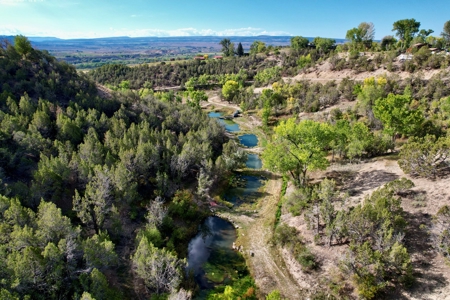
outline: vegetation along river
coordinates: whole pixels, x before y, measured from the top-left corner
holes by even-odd
[[[236,231],[232,223],[224,219],[217,216],[209,216],[201,225],[198,233],[190,242],[188,248],[188,272],[192,273],[201,290],[198,298],[201,299],[206,297],[209,292],[215,289],[231,283],[240,277],[249,274],[244,259],[237,251],[233,250],[233,245],[237,237]],[[235,206],[255,201],[259,196],[258,191],[264,182],[259,176],[255,176],[242,174],[236,174],[237,185],[229,188],[224,193],[223,198]],[[220,118],[222,113],[212,112],[208,115],[213,118],[217,118],[218,122],[223,125],[228,132],[237,134],[240,130],[239,125],[232,121]],[[258,142],[256,135],[252,134],[246,134],[238,136],[240,142],[244,147],[251,148],[257,146]],[[258,155],[249,153],[246,165],[248,169],[261,169],[262,163]]]

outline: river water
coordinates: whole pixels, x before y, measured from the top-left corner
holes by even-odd
[[[199,233],[191,240],[188,246],[187,268],[188,272],[192,272],[196,282],[202,290],[196,299],[201,299],[205,297],[207,293],[219,285],[225,285],[235,279],[242,273],[246,271],[245,260],[236,251],[232,250],[232,246],[237,237],[235,228],[231,223],[217,216],[213,216],[207,218],[201,225],[199,229]],[[227,190],[223,196],[226,200],[235,206],[239,206],[243,203],[253,203],[257,198],[261,196],[258,191],[264,181],[258,176],[236,174],[238,185]],[[211,112],[207,115],[212,118],[217,118],[218,122],[223,125],[228,132],[236,133],[240,131],[240,126],[231,120],[221,119],[222,113]],[[238,137],[242,145],[248,148],[256,147],[259,142],[255,134],[245,134]],[[262,163],[257,154],[248,154],[246,166],[251,169],[261,169]]]

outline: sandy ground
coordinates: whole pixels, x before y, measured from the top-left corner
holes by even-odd
[[[433,251],[427,229],[421,229],[421,225],[430,226],[432,218],[439,208],[446,204],[450,205],[450,176],[434,181],[422,178],[413,178],[405,174],[399,167],[396,161],[390,158],[381,158],[357,164],[343,165],[332,165],[326,171],[313,173],[311,177],[319,180],[326,177],[339,178],[346,178],[339,182],[342,191],[350,192],[352,196],[347,200],[347,205],[354,205],[361,202],[368,195],[378,188],[391,181],[403,177],[408,178],[414,182],[413,195],[403,198],[402,203],[408,225],[405,243],[411,255],[414,271],[417,281],[411,290],[403,291],[394,291],[387,299],[427,299],[431,300],[450,299],[450,265],[444,261],[442,256]],[[284,258],[299,286],[314,287],[318,282],[317,278],[329,278],[337,267],[337,262],[342,259],[347,246],[334,246],[330,247],[314,245],[312,233],[306,228],[306,224],[302,216],[295,217],[287,213],[282,216],[282,221],[298,229],[313,252],[317,256],[321,266],[320,270],[312,275],[303,273],[299,265],[286,251]],[[416,195],[426,195],[421,199]],[[288,188],[288,192],[293,190]]]
[[[387,76],[393,75],[397,76],[402,79],[410,77],[413,75],[417,75],[417,73],[403,72],[395,71],[397,72],[389,72],[387,69],[381,68],[371,72],[357,72],[353,70],[348,69],[340,71],[332,71],[331,66],[329,62],[325,62],[311,69],[306,73],[301,73],[294,77],[285,77],[282,79],[286,82],[294,82],[303,80],[307,80],[315,82],[325,83],[329,81],[333,81],[339,82],[343,79],[348,77],[350,79],[354,80],[361,81],[368,77]],[[427,70],[421,71],[423,78],[427,80],[431,78],[444,70]],[[398,65],[401,63],[394,63]],[[448,67],[446,71],[450,70]]]

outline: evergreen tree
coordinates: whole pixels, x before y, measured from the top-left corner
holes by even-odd
[[[244,50],[242,44],[239,42],[237,49],[237,55],[240,57],[244,55]]]

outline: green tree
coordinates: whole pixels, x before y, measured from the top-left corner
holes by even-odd
[[[431,29],[425,30],[426,29],[421,29],[418,34],[417,38],[419,39],[418,42],[425,43],[427,38],[428,37],[435,31]]]
[[[250,47],[250,54],[254,55],[256,54],[265,52],[266,48],[266,44],[264,42],[260,41],[254,41]]]
[[[308,170],[325,169],[329,163],[326,157],[326,153],[325,149],[328,147],[330,138],[330,130],[329,125],[309,120],[304,120],[297,123],[294,118],[280,123],[274,130],[275,134],[271,143],[269,143],[264,151],[262,156],[265,166],[273,171],[290,174],[295,182],[300,185],[306,185],[307,181],[306,173]]]
[[[396,31],[396,36],[399,38],[402,43],[403,48],[406,48],[410,46],[410,44],[414,37],[419,31],[420,26],[420,22],[418,22],[414,19],[403,19],[397,21],[393,23],[393,27],[392,31]]]
[[[84,258],[88,267],[92,269],[93,268],[99,268],[99,269],[111,267],[118,263],[118,257],[114,250],[114,243],[110,239],[106,232],[101,232],[98,234],[96,234],[90,238],[87,238],[83,243]]]
[[[393,36],[389,35],[388,36],[384,36],[381,41],[381,49],[384,51],[389,50],[393,50],[395,45],[397,42],[397,41]]]
[[[400,152],[400,158],[398,162],[399,165],[405,173],[413,175],[431,178],[435,178],[440,167],[450,155],[450,137],[445,137],[437,138],[431,135],[428,135],[423,138],[412,137],[403,147]]]
[[[351,130],[350,123],[346,120],[337,120],[335,124],[331,128],[332,132],[331,137],[332,135],[332,140],[330,141],[330,145],[332,149],[332,160],[334,160],[335,155],[338,154],[341,158],[345,156],[347,152],[347,147]]]
[[[239,90],[239,83],[233,80],[229,80],[223,85],[222,90],[222,94],[227,101],[229,102],[233,100],[237,94]]]
[[[364,200],[364,204],[359,204],[350,211],[346,218],[346,224],[350,246],[346,257],[341,264],[342,271],[350,275],[353,279],[359,294],[364,298],[373,299],[379,295],[393,279],[405,285],[409,284],[413,281],[411,260],[407,250],[401,242],[406,223],[402,216],[401,198],[394,197],[394,190],[390,185],[377,190]]]
[[[361,22],[358,27],[353,28],[347,31],[346,35],[346,39],[351,41],[353,45],[354,48],[357,49],[369,48],[372,46],[372,42],[375,34],[375,31],[373,23],[371,23]]]
[[[106,167],[96,166],[94,170],[94,175],[89,183],[87,184],[84,196],[81,196],[76,189],[73,199],[73,209],[84,224],[92,225],[97,233],[102,229],[105,219],[114,211],[113,200],[114,200],[113,187],[111,176],[111,171]]]
[[[244,166],[247,159],[247,155],[245,151],[241,148],[239,146],[233,139],[224,144],[223,147],[222,155],[219,157],[224,171],[229,172],[235,170]]]
[[[113,291],[109,288],[108,282],[106,276],[101,272],[98,269],[94,268],[90,274],[90,282],[89,291],[93,297],[97,300],[117,299],[117,297],[114,297]]]
[[[433,221],[432,231],[431,229],[432,234],[433,242],[435,249],[448,259],[450,259],[450,207],[447,205],[445,205],[439,209]]]
[[[311,56],[311,54],[309,54],[307,55],[301,56],[297,61],[297,65],[298,65],[300,69],[302,69],[309,65],[312,61]]]
[[[233,56],[235,51],[234,46],[230,39],[226,38],[225,38],[220,41],[220,45],[222,46],[222,51],[224,56],[227,57]]]
[[[316,37],[315,39],[314,37],[313,43],[319,51],[326,52],[327,52],[335,45],[336,41],[333,39],[328,38]]]
[[[450,46],[450,20],[446,22],[445,21],[443,28],[443,30],[441,34],[445,41],[446,48]]]
[[[16,35],[14,39],[14,47],[19,54],[26,58],[28,54],[32,51],[32,47],[30,42],[27,37],[26,37],[22,35]]]
[[[268,294],[265,299],[268,300],[282,300],[280,292],[278,290],[274,290]]]
[[[292,37],[290,41],[291,43],[291,49],[295,50],[299,50],[303,49],[307,47],[309,43],[309,41],[307,38],[300,36],[294,36],[296,37]]]
[[[133,264],[136,272],[144,281],[147,287],[159,294],[171,292],[175,291],[181,282],[182,276],[182,270],[185,265],[185,260],[180,260],[174,255],[165,249],[159,249],[154,247],[152,243],[148,242],[147,238],[144,235],[141,239],[135,253],[132,257]]]
[[[81,296],[80,300],[96,300],[91,294],[87,292],[83,292],[82,296]]]
[[[237,49],[236,54],[240,57],[244,55],[244,50],[242,44],[239,42]]]
[[[77,231],[73,229],[69,218],[62,215],[61,210],[53,203],[41,201],[38,210],[36,221],[37,226],[36,235],[40,241],[42,245],[46,245],[47,243],[52,242],[56,244],[62,239],[74,239],[77,235]]]
[[[270,68],[266,68],[262,70],[258,71],[258,73],[254,76],[255,82],[255,84],[259,86],[264,85],[278,81],[281,77],[281,68],[278,66],[277,66]]]
[[[424,120],[422,111],[411,108],[410,104],[412,100],[409,95],[397,95],[390,93],[387,98],[383,98],[376,100],[373,109],[375,117],[382,121],[385,132],[391,135],[394,141],[397,134],[412,134],[418,130]]]
[[[369,128],[362,122],[357,121],[359,122],[355,122],[351,125],[351,129],[348,134],[348,142],[346,146],[346,153],[349,158],[352,159],[356,157],[361,157],[364,153],[367,148],[373,141],[372,137],[373,135]]]

